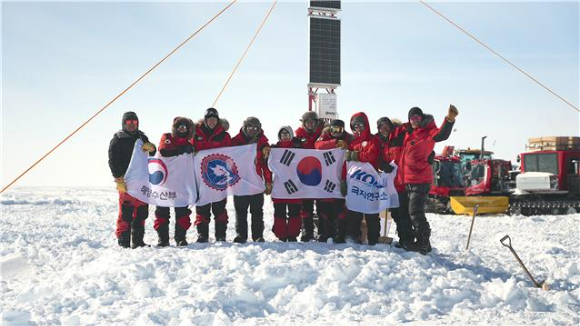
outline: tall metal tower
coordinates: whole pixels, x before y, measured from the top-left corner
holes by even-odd
[[[340,50],[341,21],[337,16],[341,9],[341,1],[310,1],[310,7],[308,8],[309,26],[309,74],[308,93],[309,111],[315,110],[321,118],[328,119],[334,119],[338,118],[337,106],[337,100],[335,90],[340,84],[340,59],[341,55]],[[318,93],[319,89],[325,89],[327,93]]]

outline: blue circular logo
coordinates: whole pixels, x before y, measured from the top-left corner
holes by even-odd
[[[223,191],[239,182],[241,178],[239,176],[237,167],[234,161],[228,156],[221,154],[212,154],[204,158],[201,163],[202,178],[205,184],[209,187],[216,190]]]

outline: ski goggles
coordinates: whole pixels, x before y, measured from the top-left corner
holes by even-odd
[[[409,118],[411,119],[408,119],[412,122],[421,122],[422,120],[422,116],[418,115],[415,115]]]
[[[126,121],[125,119],[125,124],[138,124],[138,120],[136,119],[127,119]]]
[[[333,133],[342,133],[344,130],[344,128],[340,126],[331,126],[330,128],[330,132]]]
[[[188,126],[184,124],[181,124],[177,126],[177,130],[187,130],[188,128]]]
[[[365,128],[365,124],[362,122],[358,122],[360,123],[354,123],[352,126],[354,130],[358,129],[360,130],[364,130]]]
[[[254,126],[247,126],[246,129],[248,131],[252,131],[256,132],[260,130],[260,127]]]

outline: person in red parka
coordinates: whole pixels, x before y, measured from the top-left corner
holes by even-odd
[[[329,238],[333,239],[334,243],[344,243],[345,241],[347,227],[346,214],[345,199],[319,199],[320,218],[319,223],[324,223],[324,227],[319,232],[318,242],[326,242]],[[348,149],[349,144],[352,140],[352,136],[345,131],[345,124],[343,120],[336,119],[331,121],[330,125],[324,128],[320,137],[315,144],[315,149],[325,150],[337,148]]]
[[[400,165],[401,161],[402,147],[405,136],[405,132],[410,125],[407,124],[395,126],[391,120],[387,117],[383,117],[377,120],[378,137],[381,144],[381,159],[379,165],[379,169],[387,173],[392,172],[392,167],[389,163],[394,162],[398,167],[397,174],[394,181],[395,187],[397,191],[399,200],[399,207],[389,209],[396,225],[399,242],[394,246],[407,250],[414,241],[413,229],[410,217],[408,213],[408,200],[403,181],[403,170]]]
[[[302,200],[300,199],[282,199],[272,198],[274,205],[274,222],[272,230],[273,232],[280,241],[287,242],[296,242],[297,238],[301,231],[301,220],[300,211]],[[293,137],[293,129],[289,126],[283,126],[278,132],[278,142],[270,147],[275,148],[302,148],[300,139]]]
[[[307,111],[302,116],[301,123],[302,121],[302,126],[295,131],[295,136],[300,140],[302,149],[314,149],[316,141],[320,136],[324,127],[324,123],[318,116],[316,112],[312,111]],[[314,211],[315,199],[303,199],[300,214],[303,222],[301,239],[302,242],[307,242],[314,239],[314,222],[313,217]],[[323,224],[319,224],[319,233],[321,233],[321,228],[323,228]]]
[[[445,118],[441,128],[437,128],[432,115],[424,114],[420,108],[416,107],[411,108],[408,114],[409,121],[411,126],[406,135],[404,140],[401,167],[403,171],[404,182],[408,193],[409,207],[409,214],[413,225],[415,229],[417,241],[411,245],[409,249],[424,254],[431,251],[430,237],[431,233],[431,229],[425,215],[425,206],[427,198],[433,179],[433,173],[429,158],[432,154],[436,142],[446,140],[450,136],[458,111],[453,105],[450,105],[447,116]]]
[[[264,228],[263,214],[264,193],[254,195],[238,196],[234,196],[234,203],[236,215],[236,231],[237,235],[233,241],[237,243],[246,243],[248,236],[248,227],[247,216],[249,207],[251,215],[251,220],[252,240],[255,242],[264,242],[263,232]],[[264,179],[266,188],[265,192],[268,196],[272,190],[272,175],[267,166],[265,159],[269,152],[269,145],[268,140],[263,132],[261,123],[257,117],[248,117],[244,122],[239,134],[232,138],[232,146],[252,144],[257,144],[257,155],[255,163],[258,175]]]
[[[194,140],[194,147],[198,152],[202,150],[231,146],[231,137],[221,122],[218,112],[215,108],[208,108],[205,113],[203,121],[199,122],[196,126]],[[216,241],[226,241],[226,234],[228,219],[226,208],[227,198],[222,200],[201,206],[196,206],[196,218],[195,223],[198,233],[197,243],[206,243],[209,239],[209,224],[212,211],[215,218],[215,235]]]
[[[194,148],[192,142],[193,129],[194,127],[192,120],[184,117],[177,117],[173,119],[172,132],[163,134],[159,146],[159,152],[164,157],[171,157],[186,154],[190,154],[194,153]],[[174,210],[176,221],[175,226],[174,239],[177,246],[187,246],[186,234],[191,225],[190,216],[192,211],[186,206],[184,207],[175,207]],[[154,228],[157,232],[158,236],[158,246],[163,247],[169,246],[169,229],[170,207],[157,206],[155,213],[155,217]]]
[[[355,114],[351,117],[350,126],[354,135],[353,140],[349,145],[349,150],[346,154],[345,161],[357,161],[370,163],[376,169],[378,169],[380,152],[380,141],[375,135],[371,134],[369,122],[365,113],[360,112]],[[379,214],[366,214],[354,211],[347,209],[348,229],[349,237],[353,238],[354,241],[360,243],[361,232],[360,229],[363,216],[365,217],[368,229],[368,235],[367,237],[369,245],[375,245],[378,241],[380,234],[380,223]],[[347,184],[341,184],[341,188],[345,188]],[[346,193],[346,189],[341,189],[342,193]]]

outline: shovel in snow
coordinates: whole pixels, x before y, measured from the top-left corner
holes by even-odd
[[[471,237],[474,224],[475,218],[478,212],[479,206],[480,205],[475,205],[475,207],[473,209],[473,214],[470,228],[468,237],[466,246],[466,250],[470,249],[469,248],[470,240]]]
[[[500,241],[503,245],[510,249],[510,250],[520,265],[524,270],[527,275],[531,280],[537,288],[541,288],[546,291],[550,290],[549,289],[548,284],[544,282],[546,281],[537,282],[525,266],[513,248],[511,244],[511,239],[509,235],[505,235]],[[507,239],[507,243],[506,245],[506,241]]]

